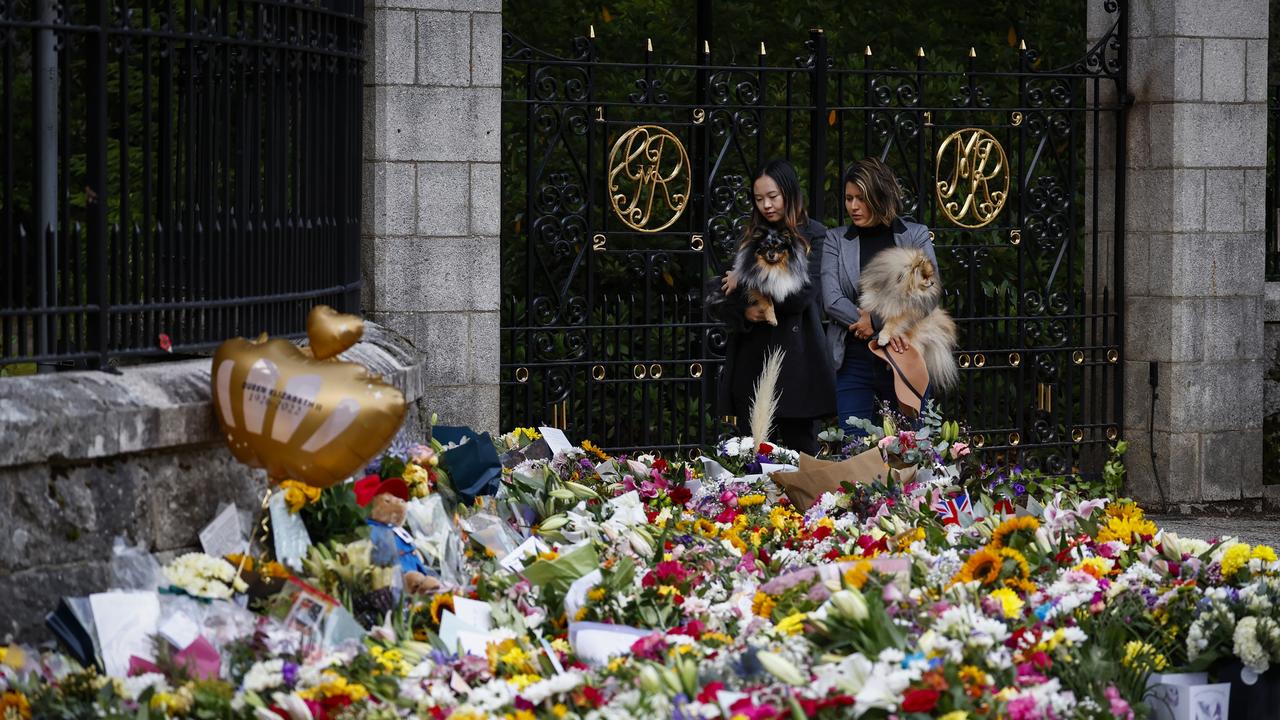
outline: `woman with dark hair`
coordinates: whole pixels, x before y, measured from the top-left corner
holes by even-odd
[[[760,376],[768,350],[780,347],[785,353],[778,382],[781,393],[774,420],[775,441],[788,448],[813,454],[817,452],[816,421],[834,412],[834,377],[822,329],[820,305],[824,226],[807,216],[797,174],[791,163],[776,159],[765,164],[752,178],[753,212],[739,249],[751,243],[761,229],[773,229],[789,238],[797,252],[807,256],[808,278],[802,288],[782,299],[772,298],[777,325],[768,324],[763,306],[749,303],[745,292],[736,292],[738,279],[732,271],[726,274],[723,287],[730,300],[730,312],[740,312],[746,321],[746,331],[731,333],[718,385],[718,405],[722,413],[736,416],[740,433],[750,435],[749,418],[756,379]]]
[[[844,202],[851,224],[826,231],[822,268],[822,291],[824,306],[829,320],[826,333],[832,361],[836,371],[837,419],[843,429],[849,433],[848,418],[857,417],[872,420],[877,402],[895,399],[893,374],[889,366],[869,349],[868,340],[881,329],[881,319],[861,312],[858,306],[860,273],[880,251],[893,247],[920,248],[937,269],[937,262],[928,227],[901,217],[900,189],[892,172],[879,158],[871,157],[851,163],[844,176]],[[906,351],[906,343],[900,336],[889,342],[889,351],[900,353]]]

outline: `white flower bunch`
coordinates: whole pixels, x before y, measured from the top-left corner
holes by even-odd
[[[213,557],[204,553],[191,552],[180,556],[164,568],[164,572],[170,583],[191,595],[197,597],[220,599],[229,599],[234,592],[243,592],[247,590],[246,582],[236,576],[236,567],[224,559]]]
[[[1280,661],[1280,624],[1270,617],[1247,616],[1238,622],[1233,633],[1233,652],[1248,668],[1258,674],[1263,674],[1269,669],[1272,661]]]
[[[245,675],[243,681],[244,690],[260,694],[265,691],[279,687],[284,684],[283,672],[284,660],[275,659],[267,661],[255,663]]]

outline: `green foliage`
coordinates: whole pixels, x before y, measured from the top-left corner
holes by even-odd
[[[346,484],[339,484],[324,490],[316,501],[307,504],[298,510],[309,534],[314,542],[348,542],[355,539],[366,526],[364,511],[356,505],[354,494]]]

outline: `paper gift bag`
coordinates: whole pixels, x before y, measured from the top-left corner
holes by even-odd
[[[797,510],[805,513],[822,493],[838,491],[844,482],[867,484],[875,482],[884,482],[889,469],[885,464],[878,449],[872,448],[846,460],[838,462],[820,460],[801,452],[798,471],[772,473],[770,477],[785,493]]]

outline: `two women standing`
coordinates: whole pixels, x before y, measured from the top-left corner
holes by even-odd
[[[851,415],[871,419],[878,401],[894,398],[893,378],[887,365],[869,350],[866,343],[880,328],[880,319],[858,310],[858,282],[861,271],[879,251],[895,246],[920,248],[937,265],[927,227],[902,218],[897,182],[887,165],[874,157],[853,163],[844,176],[844,205],[851,224],[830,230],[807,216],[795,169],[786,161],[774,160],[764,166],[753,179],[754,208],[744,245],[761,225],[786,233],[808,257],[809,282],[803,290],[776,304],[777,326],[764,323],[763,310],[738,298],[748,329],[730,336],[717,397],[722,413],[737,416],[740,432],[748,434],[746,423],[754,391],[767,352],[776,346],[786,351],[779,380],[781,398],[775,421],[778,442],[787,447],[812,454],[817,450],[817,422],[834,414],[842,426]],[[725,292],[735,296],[736,281],[731,272],[725,279]],[[903,338],[894,338],[890,350],[900,352],[906,348]],[[824,311],[827,319],[825,332],[822,319]]]

